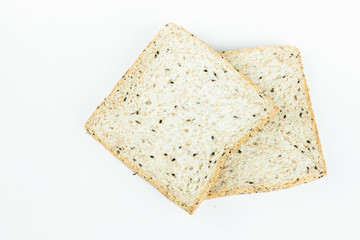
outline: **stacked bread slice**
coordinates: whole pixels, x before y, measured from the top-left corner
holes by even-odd
[[[203,199],[231,194],[272,190],[301,183],[325,175],[326,171],[306,85],[302,72],[300,56],[296,48],[286,47],[261,48],[227,52],[219,54],[196,37],[175,24],[167,24],[150,43],[132,66],[86,122],[85,127],[90,134],[123,163],[155,187],[170,200],[192,214]]]

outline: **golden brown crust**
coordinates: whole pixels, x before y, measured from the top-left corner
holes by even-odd
[[[213,186],[216,182],[219,176],[220,172],[225,160],[233,149],[237,148],[243,143],[254,133],[262,126],[271,118],[277,113],[278,109],[275,105],[270,99],[263,95],[260,89],[244,75],[241,73],[239,73],[246,81],[255,87],[259,94],[260,94],[272,104],[274,108],[273,112],[269,112],[268,116],[263,119],[259,122],[258,126],[254,127],[252,131],[238,141],[232,149],[227,149],[224,155],[219,159],[218,164],[214,173],[212,177],[209,178],[209,182],[206,188],[202,192],[199,197],[191,206],[184,206],[182,202],[178,201],[175,196],[170,193],[157,182],[150,177],[145,174],[138,166],[132,164],[129,160],[114,152],[111,147],[104,142],[99,139],[96,135],[94,131],[89,131],[90,125],[90,121],[100,108],[97,108],[86,123],[85,125],[85,129],[110,152],[117,158],[123,162],[126,166],[150,183],[157,189],[165,196],[179,206],[187,211],[188,213],[193,214],[193,213],[199,205],[206,197],[209,191]],[[112,95],[117,88],[124,80],[128,73],[135,67],[137,63],[142,57],[147,50],[152,46],[153,42],[157,40],[162,32],[161,30],[140,55],[133,65],[129,68],[123,77],[122,77],[108,96]],[[200,41],[216,56],[222,59],[221,55],[197,38]],[[165,26],[172,25],[181,29],[186,33],[190,34],[188,31],[174,24],[170,23]],[[228,66],[236,71],[236,69],[230,63],[226,62]],[[101,107],[106,100],[106,97],[100,105]]]
[[[266,186],[261,185],[259,186],[253,185],[255,186],[237,188],[235,189],[223,190],[214,192],[210,191],[207,197],[209,199],[218,197],[225,196],[240,194],[245,194],[254,193],[265,192],[287,188],[295,186],[312,181],[327,175],[327,171],[325,161],[323,155],[319,137],[317,127],[315,120],[313,110],[311,104],[309,91],[303,71],[303,66],[300,53],[296,47],[288,46],[275,46],[271,48],[283,49],[284,48],[295,48],[297,52],[299,52],[301,71],[303,76],[303,80],[305,84],[305,91],[307,102],[312,119],[314,119],[312,122],[313,127],[316,137],[320,155],[322,167],[322,174],[316,172],[312,175],[310,175],[290,181],[284,184],[277,184]],[[240,50],[232,50],[222,53],[223,55],[227,55],[242,52],[252,51],[265,49],[270,47],[257,47],[255,48],[248,48]]]
[[[222,191],[212,192],[207,196],[207,199],[210,199],[219,197],[235,195],[242,194],[261,193],[265,192],[274,191],[282,189],[284,189],[296,186],[318,179],[326,175],[325,171],[324,174],[318,174],[310,175],[306,177],[302,178],[298,178],[294,180],[288,182],[284,184],[278,185],[277,184],[265,186],[261,185],[255,185],[251,187],[242,187],[234,189],[226,190]]]

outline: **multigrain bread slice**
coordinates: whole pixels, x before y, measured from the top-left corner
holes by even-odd
[[[249,136],[272,117],[279,110],[251,81],[239,72],[216,52],[184,29],[174,24],[167,24],[147,47],[111,92],[97,108],[85,125],[88,132],[116,157],[131,169],[154,186],[169,199],[192,214],[216,181],[225,159],[231,151],[247,140]]]
[[[278,114],[244,144],[233,152],[227,160],[220,174],[218,181],[210,191],[207,198],[211,198],[228,195],[269,191],[293,186],[311,181],[325,176],[327,172],[311,105],[308,88],[305,79],[300,54],[296,47],[285,46],[287,47],[265,47],[224,52],[222,56],[262,89],[263,93],[270,97],[280,109]]]

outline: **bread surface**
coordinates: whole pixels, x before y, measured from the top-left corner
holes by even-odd
[[[85,127],[89,133],[117,158],[139,175],[156,187],[161,193],[191,214],[205,197],[217,178],[225,159],[232,150],[236,148],[276,113],[277,107],[246,77],[240,73],[216,52],[184,29],[174,24],[167,24],[147,47],[110,93],[98,107],[86,123]]]
[[[220,174],[218,181],[210,191],[208,197],[210,198],[228,195],[270,191],[293,186],[311,181],[325,176],[327,172],[312,108],[308,89],[303,72],[303,67],[299,51],[296,47],[284,46],[286,47],[264,47],[240,50],[234,50],[222,53],[223,57],[248,77],[269,97],[273,100],[280,110],[271,120],[245,143],[233,152],[227,160]]]

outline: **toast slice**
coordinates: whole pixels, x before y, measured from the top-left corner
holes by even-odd
[[[150,43],[132,66],[90,117],[85,126],[88,132],[119,160],[155,187],[164,195],[191,214],[193,213],[215,182],[226,157],[277,112],[277,108],[249,79],[239,72],[216,52],[184,29],[174,24],[167,24]]]
[[[222,56],[254,82],[280,109],[278,114],[244,144],[233,152],[227,160],[220,174],[218,181],[210,191],[207,198],[211,198],[228,195],[269,191],[293,186],[311,181],[325,176],[327,172],[322,152],[308,90],[303,72],[303,68],[299,51],[296,47],[285,46],[287,47],[265,47],[224,52]]]

